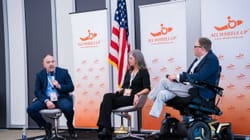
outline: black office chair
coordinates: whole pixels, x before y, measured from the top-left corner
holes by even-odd
[[[166,105],[178,110],[182,116],[182,120],[180,121],[167,113],[166,114],[160,129],[160,134],[156,135],[155,139],[160,140],[165,140],[172,139],[177,137],[182,138],[186,138],[189,140],[197,140],[195,139],[204,140],[209,140],[213,138],[224,140],[233,140],[234,138],[231,129],[231,123],[220,123],[215,119],[212,118],[211,115],[215,115],[219,116],[222,115],[222,112],[218,106],[219,101],[223,94],[223,88],[218,87],[221,69],[221,67],[218,74],[218,78],[216,82],[216,85],[212,85],[204,82],[199,81],[195,81],[188,77],[188,80],[193,86],[189,91],[190,96],[185,98],[181,97],[176,97],[166,103]],[[204,89],[208,89],[216,94],[218,98],[216,103],[216,97],[209,100],[204,98],[199,95],[199,90]]]

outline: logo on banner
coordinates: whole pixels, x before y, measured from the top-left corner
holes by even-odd
[[[94,32],[90,32],[92,31],[89,29],[88,30],[87,35],[81,36],[79,39],[80,42],[78,44],[79,47],[85,48],[89,48],[98,47],[100,45],[101,41],[102,40],[97,40],[97,36],[98,34]]]
[[[214,28],[216,31],[211,34],[211,37],[216,40],[234,39],[244,38],[247,33],[250,30],[248,29],[241,29],[242,25],[243,25],[244,21],[240,19],[236,19],[236,20],[231,18],[231,16],[228,16],[227,19],[227,23],[226,23],[223,25],[218,25],[214,26]]]
[[[170,33],[174,30],[173,29],[172,27],[167,27],[163,25],[165,24],[160,24],[160,30],[155,32],[150,32],[151,37],[148,40],[148,42],[152,45],[168,44],[170,44],[174,43],[175,39],[176,41],[176,36],[172,36],[168,34]]]

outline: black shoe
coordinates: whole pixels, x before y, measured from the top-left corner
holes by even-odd
[[[111,136],[112,135],[112,131],[111,130],[107,128],[103,128],[102,131],[101,130],[98,134],[99,137],[107,136]]]
[[[100,127],[99,125],[97,131],[98,133],[102,131],[104,127],[100,125]]]
[[[76,132],[75,131],[74,127],[71,127],[67,130],[69,130],[69,134],[70,138],[77,138],[78,136]]]
[[[47,123],[45,127],[45,131],[46,137],[45,135],[45,140],[49,140],[52,136],[52,126],[49,122],[48,125]]]

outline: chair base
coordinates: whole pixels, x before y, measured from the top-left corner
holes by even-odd
[[[117,134],[116,139],[131,138],[139,139],[140,140],[144,140],[144,137],[140,137],[145,135],[143,134],[139,134],[127,133],[129,134],[124,134],[118,135]]]
[[[66,138],[58,134],[54,134],[49,140],[66,140]]]
[[[115,130],[114,133],[117,134],[124,134],[128,133],[128,132],[124,126],[122,125],[118,128],[120,129]]]

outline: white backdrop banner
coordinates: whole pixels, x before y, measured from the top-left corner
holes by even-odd
[[[159,80],[167,74],[176,74],[186,70],[187,61],[186,38],[186,12],[185,1],[180,1],[176,2],[172,2],[162,3],[152,5],[140,6],[140,16],[141,38],[141,49],[145,57],[146,62],[149,69],[151,79],[152,89],[159,81]],[[152,119],[148,114],[152,104],[151,102],[147,102],[146,107],[144,107],[143,124],[143,129],[159,129],[161,122],[162,118],[153,121],[157,121],[157,123],[144,123],[152,121]],[[161,117],[163,117],[164,110]]]
[[[223,114],[219,119],[222,121],[231,122],[232,124],[233,132],[236,134],[245,134],[250,135],[250,118],[249,120],[250,112],[250,54],[250,17],[248,13],[249,9],[250,1],[246,0],[219,0],[203,0],[202,3],[201,13],[202,17],[202,35],[209,37],[212,41],[213,45],[213,49],[218,56],[222,67],[222,74],[220,84],[224,89],[224,96],[220,104]]]
[[[102,99],[104,93],[109,92],[109,76],[108,53],[108,31],[107,10],[97,10],[99,11],[94,11],[82,13],[71,14],[72,28],[73,43],[74,57],[74,76],[75,92],[74,90],[75,98],[75,127],[95,128],[96,126],[99,110],[100,103]]]

